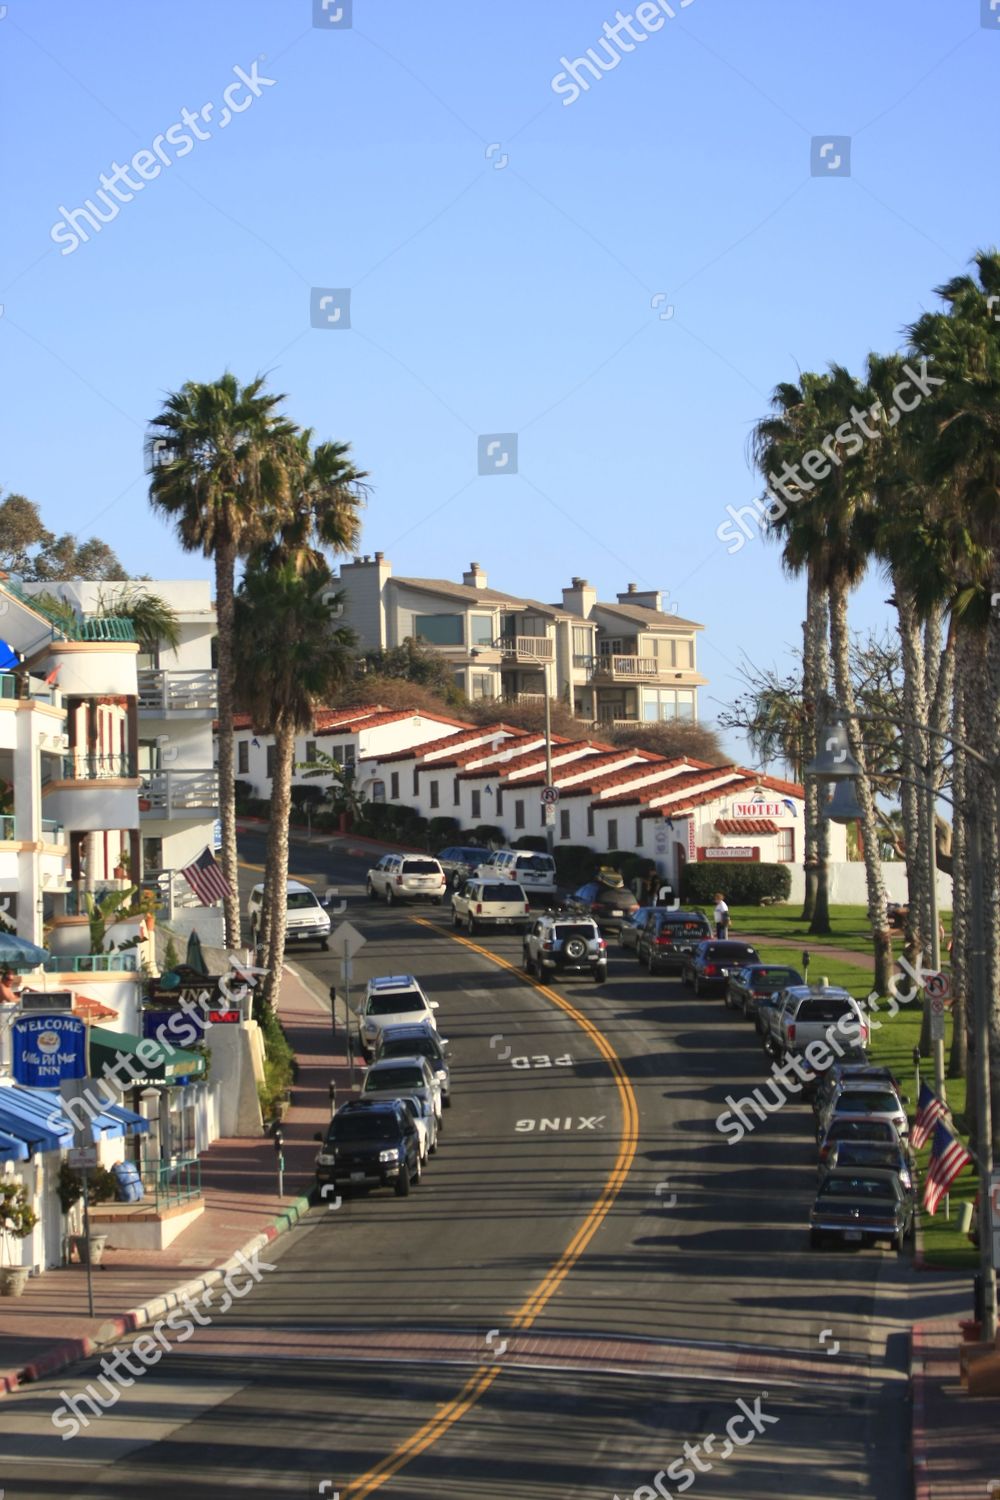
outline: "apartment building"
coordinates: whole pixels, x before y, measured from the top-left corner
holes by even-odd
[[[633,583],[612,602],[601,602],[587,580],[575,576],[556,605],[490,589],[485,571],[474,561],[459,582],[393,576],[391,563],[378,552],[341,565],[340,583],[345,595],[344,619],[358,634],[362,650],[393,648],[412,638],[435,650],[448,662],[461,689],[472,699],[542,703],[545,693],[571,706],[576,716],[590,724],[635,724],[679,717],[696,721],[698,715],[697,689],[707,681],[697,671],[696,640],[701,626],[664,609],[660,591],[640,591]]]

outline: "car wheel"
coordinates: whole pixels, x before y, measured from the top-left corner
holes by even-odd
[[[604,966],[599,966],[593,970],[593,976],[594,982],[599,984],[605,982],[607,978],[607,968]]]
[[[470,915],[468,919],[468,931],[470,937],[476,935],[478,928],[474,918]]]
[[[408,1164],[405,1162],[395,1185],[395,1191],[398,1196],[406,1196],[409,1194],[411,1185]]]
[[[890,1238],[890,1248],[898,1255],[902,1254],[904,1246],[903,1236],[897,1235]]]
[[[453,908],[452,913],[452,924],[453,928],[458,929],[460,926],[460,920],[456,909]]]
[[[733,1009],[731,994],[727,985],[723,995],[725,1009]]]
[[[694,995],[699,998],[701,997],[702,993],[701,983],[697,976],[694,980],[693,985]]]
[[[385,901],[387,906],[391,907],[395,903],[395,898],[391,887],[387,886],[385,893]]]
[[[536,978],[540,981],[544,980],[544,969],[542,961],[539,955],[535,960],[534,970]]]
[[[442,1101],[443,1108],[450,1108],[452,1104],[452,1100],[450,1093],[443,1096]]]
[[[367,893],[368,899],[372,901],[376,899],[376,892],[373,883],[369,880],[367,883]]]
[[[527,947],[522,950],[522,967],[525,972],[530,975],[533,970],[533,961]]]
[[[441,903],[442,898],[439,896],[431,898],[431,904],[437,905],[438,907]]]
[[[414,1186],[419,1186],[422,1180],[423,1170],[422,1164],[419,1155],[418,1155],[413,1181]]]

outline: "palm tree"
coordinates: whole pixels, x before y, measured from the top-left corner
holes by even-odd
[[[110,592],[100,591],[96,611],[97,617],[112,617],[128,619],[132,624],[136,640],[142,649],[148,651],[161,644],[174,651],[180,643],[180,632],[178,614],[163,596],[152,593],[140,584],[130,582]]]
[[[233,627],[236,561],[274,536],[289,501],[289,466],[298,453],[298,429],[278,411],[284,397],[266,391],[262,375],[244,386],[229,371],[213,384],[189,383],[168,396],[160,413],[152,419],[146,445],[152,507],[173,521],[182,547],[214,558],[218,638],[219,797],[222,829],[222,870],[231,891],[224,904],[228,943],[237,943],[240,934],[236,837],[233,714]]]
[[[359,511],[368,493],[367,472],[356,468],[351,460],[349,443],[329,441],[312,447],[313,430],[299,431],[289,466],[289,492],[287,510],[272,546],[263,548],[262,559],[267,562],[290,563],[298,573],[325,565],[325,552],[348,553],[358,544],[361,528]]]
[[[260,998],[262,1012],[275,1007],[281,984],[285,935],[290,811],[296,735],[312,728],[315,707],[326,702],[351,672],[356,636],[346,627],[335,625],[341,597],[332,591],[330,571],[324,564],[300,570],[293,561],[262,567],[256,558],[249,564],[236,598],[235,633],[238,690],[241,704],[252,716],[255,727],[275,737],[275,748],[261,933],[266,971]]]

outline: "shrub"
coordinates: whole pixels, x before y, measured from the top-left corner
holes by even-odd
[[[506,844],[503,828],[493,825],[478,825],[474,831],[475,841],[490,848],[503,848]]]
[[[685,903],[714,904],[716,891],[723,890],[728,905],[759,905],[763,896],[783,901],[789,897],[791,885],[791,872],[787,864],[709,861],[685,866],[682,882],[681,900]]]
[[[296,1075],[296,1059],[279,1021],[272,1011],[268,1009],[260,1019],[265,1046],[264,1079],[258,1086],[258,1095],[264,1120],[271,1120],[277,1116],[279,1104],[289,1091]]]
[[[234,783],[235,800],[237,811],[245,811],[247,805],[253,796],[253,786],[251,782],[245,780],[237,779]]]
[[[541,835],[526,834],[519,837],[511,846],[512,848],[545,853],[548,849],[547,839]]]
[[[589,847],[570,844],[555,845],[554,854],[558,882],[564,886],[577,887],[592,878],[601,862],[600,857]]]
[[[436,849],[439,847],[454,843],[458,837],[459,823],[454,817],[438,816],[430,819],[428,825],[428,840],[431,847]]]

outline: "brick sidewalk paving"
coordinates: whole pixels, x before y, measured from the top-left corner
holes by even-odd
[[[961,1387],[958,1359],[960,1333],[953,1319],[921,1323],[914,1326],[911,1371],[913,1406],[913,1459],[915,1500],[987,1500],[992,1493],[1000,1497],[1000,1396],[970,1398]]]
[[[134,1315],[143,1305],[210,1274],[251,1243],[273,1239],[303,1213],[312,1183],[316,1146],[312,1136],[329,1121],[329,1083],[334,1077],[342,1094],[348,1083],[344,1056],[333,1057],[328,1002],[301,980],[295,970],[285,968],[279,1014],[300,1065],[292,1105],[284,1121],[285,1195],[278,1198],[275,1150],[270,1138],[217,1140],[201,1157],[205,1212],[164,1251],[115,1250],[108,1246],[101,1266],[93,1270],[95,1317],[88,1315],[85,1271],[75,1264],[31,1278],[22,1298],[0,1300],[0,1394],[18,1385],[23,1376],[46,1374],[89,1352],[94,1343],[113,1338],[145,1320]]]

